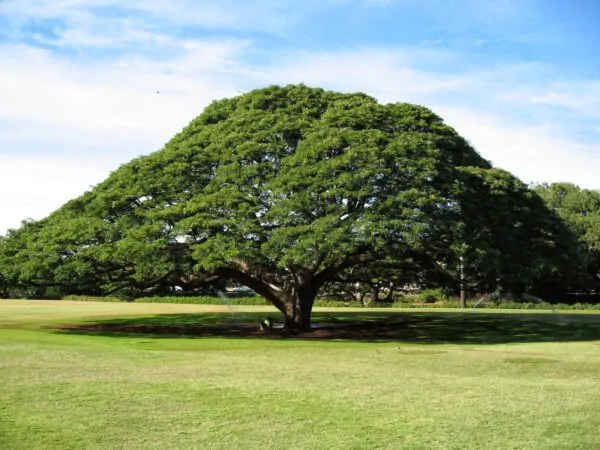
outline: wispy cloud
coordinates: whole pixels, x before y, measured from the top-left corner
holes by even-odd
[[[568,82],[553,83],[544,91],[536,94],[530,99],[534,104],[556,106],[572,110],[575,114],[592,116],[600,119],[600,81],[593,81],[583,82],[577,81],[575,82]]]
[[[509,115],[490,114],[484,111],[465,107],[445,106],[437,109],[439,113],[476,147],[479,151],[495,165],[508,170],[527,182],[569,181],[587,188],[600,188],[596,168],[600,166],[600,142],[596,141],[591,142],[581,141],[570,136],[569,130],[552,123],[525,124]]]
[[[0,202],[3,212],[0,222],[1,235],[8,228],[13,228],[18,226],[22,220],[31,218],[40,219],[52,212],[60,203],[77,196],[107,176],[107,167],[100,164],[96,158],[86,160],[72,156],[66,157],[15,157],[0,155]]]
[[[200,27],[207,30],[255,32],[267,34],[281,34],[297,16],[290,7],[294,3],[288,0],[280,1],[204,0],[200,2],[189,0],[164,1],[160,0],[131,0],[124,2],[113,0],[62,0],[58,2],[50,2],[42,0],[5,0],[0,6],[0,14],[10,18],[10,28],[4,31],[14,38],[32,37],[43,42],[56,44],[99,45],[107,44],[107,38],[120,36],[122,28],[127,30],[124,34],[130,37],[135,35],[131,30],[139,29],[149,31],[178,33],[187,30],[191,27]]]
[[[400,99],[411,101],[421,96],[444,92],[459,91],[467,86],[473,79],[469,74],[459,73],[445,73],[422,70],[419,66],[443,63],[452,58],[448,53],[439,51],[416,48],[360,48],[351,50],[327,52],[302,51],[280,56],[277,63],[273,63],[263,69],[262,76],[269,82],[276,83],[286,79],[290,82],[324,86],[347,91],[363,90],[373,95],[396,101]]]
[[[65,134],[96,131],[107,138],[135,133],[156,139],[164,139],[186,123],[211,99],[229,95],[236,91],[228,85],[227,77],[237,64],[237,57],[247,44],[239,41],[180,42],[179,58],[163,62],[135,57],[100,62],[83,66],[53,55],[45,50],[17,46],[0,48],[0,97],[4,98],[0,105],[0,117],[23,120],[31,123],[63,127]]]

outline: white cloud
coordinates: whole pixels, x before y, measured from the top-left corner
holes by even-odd
[[[0,50],[0,96],[3,100],[0,104],[0,117],[25,120],[34,123],[61,127],[66,135],[95,132],[104,140],[117,136],[121,138],[135,134],[147,140],[165,140],[184,126],[212,99],[230,95],[235,91],[228,85],[227,72],[235,69],[233,61],[246,44],[238,42],[181,43],[185,50],[176,61],[159,62],[133,58],[82,66],[53,57],[47,51],[16,47]]]
[[[158,149],[202,110],[212,100],[235,94],[236,90],[231,83],[230,74],[235,68],[238,52],[245,48],[246,42],[181,42],[183,50],[177,59],[162,62],[134,57],[82,66],[54,56],[46,51],[20,47],[0,47],[0,131],[0,235],[9,227],[15,227],[25,218],[39,219],[107,176],[110,171],[132,158]]]
[[[536,104],[556,106],[570,109],[581,115],[588,115],[600,119],[600,82],[596,81],[588,82],[562,83],[552,83],[546,91],[532,96],[531,101]]]
[[[32,218],[37,220],[43,218],[63,203],[79,195],[104,179],[111,168],[106,163],[102,164],[99,157],[89,160],[80,159],[72,156],[62,158],[52,157],[16,157],[0,155],[0,205],[2,210],[0,216],[0,235],[8,228],[17,228],[22,220]]]
[[[58,27],[59,43],[64,32],[66,38],[62,42],[97,45],[105,43],[106,35],[120,34],[118,30],[134,22],[145,29],[179,29],[188,25],[216,30],[252,31],[270,34],[283,34],[297,18],[298,3],[287,0],[279,1],[257,0],[204,0],[200,2],[193,0],[130,0],[126,2],[115,0],[4,0],[0,5],[0,13],[11,18],[12,32],[16,35],[20,34],[20,26],[33,20],[60,20],[64,28]],[[120,13],[124,11],[129,12],[125,17]],[[136,16],[141,19],[136,21],[130,19]],[[85,37],[80,31],[85,31]]]
[[[482,155],[496,166],[508,170],[526,182],[553,182],[564,181],[573,182],[585,188],[600,189],[600,184],[596,170],[600,165],[600,143],[582,143],[561,136],[561,130],[555,126],[549,125],[527,126],[511,120],[510,116],[504,118],[465,108],[439,106],[437,110],[441,116],[468,140]]]
[[[261,76],[271,83],[301,83],[323,86],[344,91],[364,91],[385,101],[418,101],[426,96],[447,92],[456,92],[469,87],[473,80],[471,74],[459,74],[429,73],[415,68],[420,60],[443,62],[449,58],[446,53],[430,49],[391,49],[363,48],[336,52],[299,52],[291,54],[265,69]]]

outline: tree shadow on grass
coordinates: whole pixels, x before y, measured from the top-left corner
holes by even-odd
[[[233,316],[225,314],[164,314],[145,317],[135,317],[96,320],[54,328],[56,333],[112,336],[116,337],[195,338],[225,337],[236,338],[341,340],[371,342],[393,342],[473,344],[523,343],[530,342],[567,342],[600,340],[600,315],[562,314],[546,314],[451,312],[340,312],[331,313],[315,313],[313,317],[314,330],[292,334],[277,328],[270,331],[260,331],[259,322],[265,318],[265,313],[246,313]]]

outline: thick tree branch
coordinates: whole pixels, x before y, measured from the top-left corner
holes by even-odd
[[[265,298],[281,311],[284,312],[286,307],[285,303],[282,298],[283,290],[269,283],[267,283],[240,270],[230,267],[222,267],[215,270],[215,274],[216,274],[224,278],[232,279],[252,289],[257,293]]]
[[[332,279],[336,274],[345,269],[358,265],[374,262],[382,258],[383,254],[379,252],[367,251],[353,254],[322,270],[315,275],[315,283],[319,288]]]

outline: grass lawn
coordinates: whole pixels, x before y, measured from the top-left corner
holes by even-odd
[[[383,320],[397,324],[397,331],[374,339],[322,339],[238,337],[217,337],[185,332],[197,326],[256,321],[275,312],[267,307],[233,307],[200,305],[104,303],[0,300],[0,449],[130,449],[134,448],[267,449],[451,449],[594,449],[600,447],[600,315],[478,311],[461,313],[445,311],[324,309],[315,312],[316,322],[349,322],[359,320],[371,327]],[[109,328],[98,331],[64,329],[65,324],[103,324]],[[155,332],[164,326],[184,330],[183,336]]]

